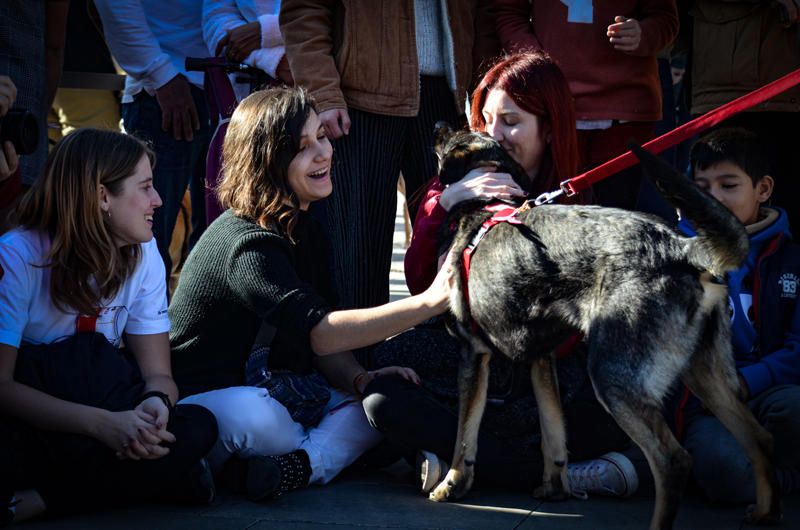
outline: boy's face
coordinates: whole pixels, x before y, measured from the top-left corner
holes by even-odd
[[[713,196],[725,206],[745,225],[754,224],[758,219],[759,209],[761,205],[769,199],[773,188],[773,179],[768,175],[763,177],[754,184],[749,176],[735,163],[728,161],[723,161],[712,165],[703,170],[695,168],[694,180],[697,186]]]

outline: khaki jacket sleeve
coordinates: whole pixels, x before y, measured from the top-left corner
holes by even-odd
[[[316,101],[318,112],[338,108],[347,108],[340,86],[340,78],[333,56],[333,17],[336,0],[283,0],[280,7],[279,22],[285,46],[286,55],[296,84],[307,89]]]

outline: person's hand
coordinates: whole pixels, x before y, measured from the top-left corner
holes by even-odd
[[[12,175],[16,170],[19,163],[19,159],[12,141],[4,141],[0,152],[0,182],[4,181]]]
[[[215,51],[215,56],[219,56],[224,48],[225,50],[225,55],[228,60],[235,62],[242,62],[255,50],[261,47],[261,28],[258,21],[247,23],[232,29],[227,30],[226,34],[219,42]]]
[[[479,198],[494,198],[511,200],[515,197],[524,197],[528,195],[519,186],[508,173],[496,173],[494,167],[482,167],[471,170],[459,181],[448,186],[440,195],[439,204],[447,211],[457,204],[464,201]]]
[[[347,110],[343,108],[327,110],[319,113],[319,117],[324,127],[326,135],[330,139],[337,139],[345,135],[349,134],[351,123]]]
[[[5,116],[8,111],[13,105],[16,99],[17,91],[16,87],[13,82],[8,76],[0,75],[0,117]]]
[[[417,373],[412,368],[396,366],[389,366],[374,370],[369,373],[373,374],[373,379],[378,377],[390,375],[396,375],[417,385],[421,385],[421,379]]]
[[[198,130],[200,126],[198,113],[193,100],[189,83],[180,73],[164,85],[156,90],[156,99],[162,111],[162,130],[171,133],[176,140],[193,141],[193,130]]]
[[[294,81],[290,67],[287,59],[285,55],[284,55],[279,62],[276,68],[276,77],[288,85],[293,85]]]
[[[455,257],[455,252],[450,250],[440,263],[438,272],[432,283],[425,291],[422,295],[427,297],[429,303],[441,313],[449,309],[449,304],[450,292],[454,285],[455,279],[455,269],[454,265]]]
[[[619,16],[615,16],[615,23],[608,26],[607,31],[607,35],[609,38],[609,42],[613,45],[615,49],[624,52],[633,52],[637,50],[641,41],[641,27],[639,23],[636,19]]]
[[[154,426],[155,418],[141,410],[130,410],[117,412],[105,412],[95,429],[94,437],[117,453],[118,458],[135,460],[160,458],[169,453],[169,448],[160,446],[161,441],[174,441],[174,436],[166,431],[161,432]]]
[[[359,394],[363,395],[366,388],[375,378],[388,375],[397,375],[417,385],[421,385],[421,380],[417,373],[412,369],[407,367],[391,366],[358,374],[354,380],[354,390]]]
[[[169,419],[169,409],[161,398],[155,396],[151,396],[140,403],[134,410],[145,412],[148,416],[153,418],[153,424],[158,430],[166,428]]]

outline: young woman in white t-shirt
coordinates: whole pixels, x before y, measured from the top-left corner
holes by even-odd
[[[45,173],[24,196],[18,208],[17,227],[0,238],[0,522],[24,519],[46,510],[55,513],[82,511],[106,504],[169,496],[182,500],[208,502],[213,496],[213,484],[203,459],[218,435],[213,414],[200,406],[173,406],[179,396],[171,374],[165,271],[153,239],[153,217],[162,202],[153,186],[153,155],[144,143],[128,135],[84,128],[66,137],[51,153]]]

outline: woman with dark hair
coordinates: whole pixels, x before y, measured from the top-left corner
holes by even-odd
[[[559,182],[574,175],[577,165],[577,146],[572,98],[567,82],[557,64],[544,52],[514,54],[499,61],[487,72],[473,94],[470,127],[493,136],[530,177],[529,189],[532,196],[559,188]],[[439,349],[433,356],[414,347],[413,331],[391,344],[376,348],[373,354],[377,367],[401,360],[420,374],[425,389],[408,385],[395,378],[386,378],[370,383],[363,403],[369,419],[409,459],[416,451],[420,490],[430,492],[447,471],[443,462],[451,459],[456,438],[457,369],[460,360],[458,343],[434,323],[425,332],[429,342],[435,338]],[[573,462],[567,467],[573,491],[622,496],[635,492],[637,476],[631,462],[622,454],[608,451],[626,446],[626,437],[595,399],[586,372],[582,344],[565,344],[560,350],[558,366],[560,390],[568,431],[568,448]],[[479,436],[476,481],[503,486],[523,487],[531,491],[541,483],[543,467],[536,407],[526,366],[519,372],[503,356],[493,356],[490,364],[489,400]],[[426,288],[437,273],[439,261],[437,238],[449,210],[459,202],[480,197],[511,199],[527,195],[508,174],[494,172],[492,168],[481,168],[467,173],[462,180],[445,188],[435,179],[430,185],[415,222],[413,238],[405,259],[406,280],[412,294]]]
[[[119,502],[175,496],[176,490],[197,487],[191,499],[208,503],[213,497],[213,482],[203,459],[218,434],[212,413],[198,406],[173,406],[179,395],[171,375],[165,273],[152,233],[152,215],[162,202],[152,186],[153,156],[147,146],[132,137],[109,131],[83,129],[63,138],[50,155],[45,172],[23,198],[17,210],[18,226],[0,238],[0,470],[0,523],[5,516],[23,519],[47,510],[52,513],[72,512]]]
[[[322,228],[307,211],[311,203],[329,196],[333,187],[330,174],[333,150],[306,91],[298,88],[276,88],[253,93],[242,101],[231,118],[223,149],[224,169],[217,195],[227,209],[203,234],[186,262],[169,310],[173,327],[170,335],[176,379],[186,398],[181,402],[201,404],[213,411],[219,423],[220,436],[208,459],[213,469],[232,485],[244,489],[251,500],[260,501],[308,484],[325,484],[381,439],[380,434],[368,424],[359,397],[371,380],[392,374],[416,384],[420,382],[414,371],[392,365],[369,373],[355,359],[350,350],[376,344],[446,310],[449,287],[446,268],[421,294],[374,308],[334,311],[337,301],[330,282],[329,245]]]

